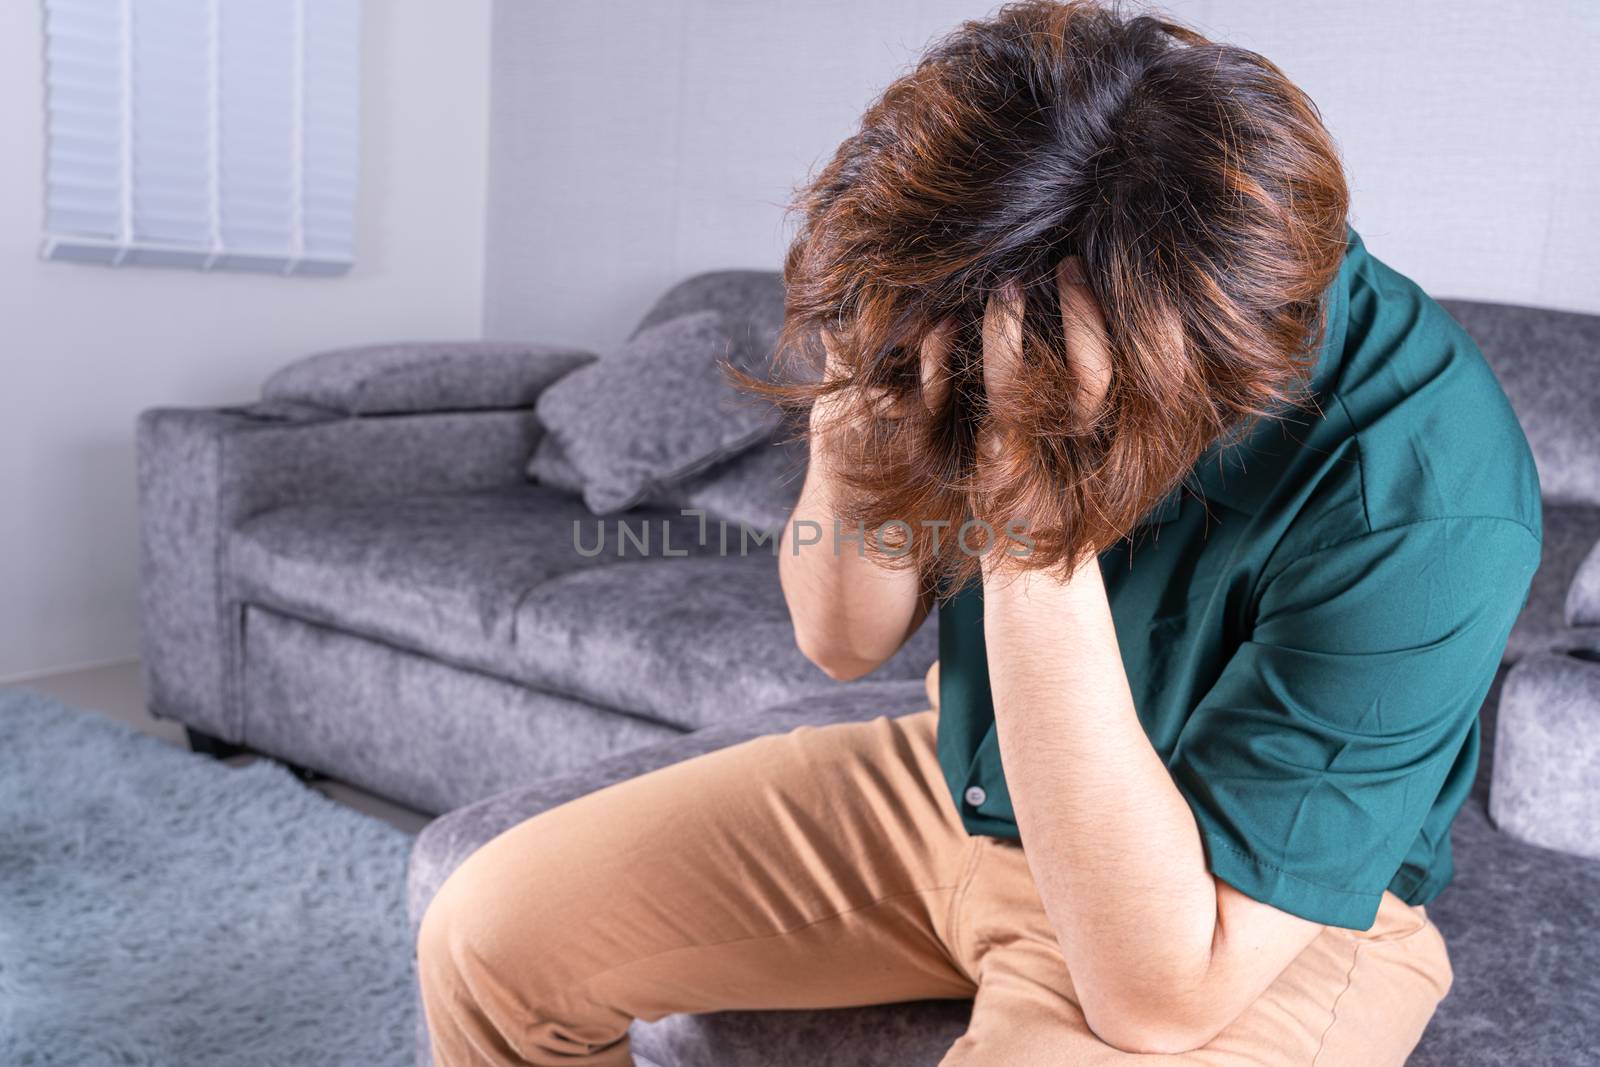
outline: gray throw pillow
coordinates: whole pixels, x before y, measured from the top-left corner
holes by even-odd
[[[759,531],[778,532],[788,519],[798,498],[807,466],[807,447],[804,440],[762,441],[750,449],[685,481],[661,490],[654,502],[659,506],[702,510],[715,517]]]
[[[762,440],[745,450],[683,480],[654,488],[639,504],[667,510],[700,509],[712,517],[766,532],[778,531],[787,520],[797,500],[807,466],[807,448],[805,440]],[[579,496],[583,490],[582,478],[552,435],[543,435],[528,466],[527,474],[537,483]]]
[[[574,495],[581,495],[583,488],[582,475],[573,465],[554,435],[547,432],[540,437],[526,469],[527,476],[539,484],[562,490]]]
[[[535,408],[538,418],[582,479],[584,503],[597,515],[622,511],[646,499],[656,489],[681,481],[749,447],[773,433],[779,422],[775,406],[738,391],[724,376],[721,360],[751,372],[768,353],[757,352],[748,323],[711,309],[682,315],[640,332],[616,350],[558,380],[540,395]]]

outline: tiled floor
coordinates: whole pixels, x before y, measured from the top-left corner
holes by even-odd
[[[18,681],[14,684],[52,696],[71,706],[98,711],[175,745],[187,747],[181,725],[173,721],[156,719],[146,710],[139,666],[137,660]],[[428,816],[394,804],[349,785],[332,779],[321,779],[311,785],[337,802],[387,821],[405,831],[414,832],[429,821]],[[235,757],[228,762],[242,765],[255,757]]]

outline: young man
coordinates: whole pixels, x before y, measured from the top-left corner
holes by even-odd
[[[1152,1052],[1189,1064],[1402,1064],[1452,981],[1446,946],[1423,909],[1451,877],[1448,829],[1474,778],[1480,707],[1540,556],[1538,479],[1513,413],[1474,344],[1420,289],[1373,257],[1346,223],[1347,194],[1334,150],[1311,105],[1268,61],[1151,18],[1124,18],[1090,3],[1031,2],[961,27],[888,91],[805,194],[806,223],[787,260],[785,347],[826,351],[820,382],[787,390],[810,406],[811,462],[794,518],[852,538],[786,538],[779,570],[801,649],[833,677],[859,677],[889,657],[937,603],[941,642],[925,712],[769,736],[648,774],[533,818],[482,848],[445,884],[423,922],[418,966],[439,1063],[627,1065],[629,1022],[677,1012],[846,1006],[925,998],[976,997],[969,1029],[945,1065],[1115,1064]]]

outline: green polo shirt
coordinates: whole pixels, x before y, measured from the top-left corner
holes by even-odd
[[[1411,904],[1431,900],[1452,876],[1448,826],[1471,788],[1479,752],[1478,713],[1539,560],[1542,533],[1537,472],[1514,412],[1475,343],[1421,288],[1371,255],[1350,229],[1345,261],[1328,295],[1328,325],[1312,381],[1318,408],[1263,422],[1242,441],[1206,452],[1179,489],[1151,511],[1131,536],[1099,556],[1121,653],[1141,724],[1194,812],[1212,873],[1254,898],[1320,923],[1358,929],[1370,927],[1386,887]],[[971,834],[1019,837],[998,748],[984,641],[981,590],[975,583],[940,602],[940,761],[963,822]]]

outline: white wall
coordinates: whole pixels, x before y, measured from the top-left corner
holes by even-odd
[[[723,267],[777,268],[789,233],[780,213],[791,187],[850,133],[869,99],[910,64],[930,38],[991,10],[982,0],[811,0],[805,4],[717,0],[657,0],[596,4],[499,0],[495,20],[486,329],[602,346],[620,341],[657,293],[688,272]],[[1374,252],[1434,293],[1600,312],[1600,2],[1559,0],[1508,7],[1496,0],[1174,0],[1166,9],[1208,33],[1263,52],[1310,92],[1341,145],[1354,190],[1354,223]]]
[[[267,372],[291,357],[325,346],[392,338],[478,336],[481,324],[490,0],[367,0],[364,8],[362,169],[355,269],[344,278],[302,278],[46,263],[37,257],[41,229],[43,120],[40,3],[12,0],[0,5],[0,388],[0,679],[134,656],[138,651],[137,574],[133,433],[135,413],[148,406],[248,401]]]
[[[1600,313],[1600,33],[1600,4],[1592,0],[1555,0],[1509,5],[1491,0],[1346,0],[1336,3],[1272,0],[1178,0],[1168,7],[1212,35],[1263,53],[1285,70],[1318,104],[1343,153],[1353,193],[1353,221],[1371,250],[1436,294]]]

